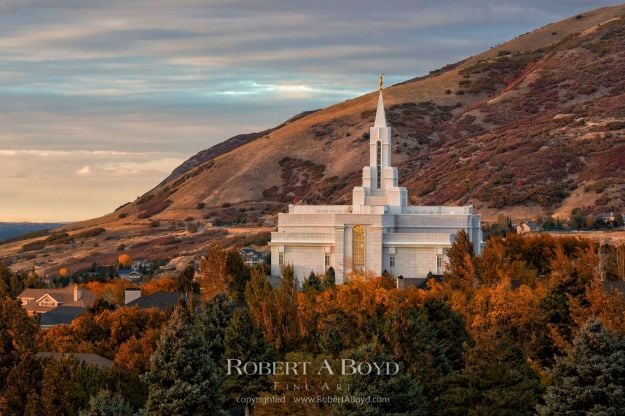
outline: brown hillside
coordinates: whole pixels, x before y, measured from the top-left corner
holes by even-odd
[[[414,204],[473,204],[487,220],[502,211],[516,218],[537,214],[567,215],[574,206],[588,206],[597,211],[624,207],[625,196],[625,4],[588,12],[544,27],[426,76],[384,89],[387,117],[393,129],[394,162]],[[53,272],[60,264],[78,267],[94,261],[109,261],[123,243],[134,256],[155,257],[194,256],[206,243],[229,228],[217,227],[202,233],[206,222],[233,227],[226,238],[240,243],[242,236],[270,230],[276,212],[290,203],[347,203],[368,156],[367,133],[374,116],[376,93],[371,93],[298,118],[262,134],[248,135],[226,147],[205,151],[188,161],[161,184],[133,202],[104,217],[63,227],[70,234],[97,226],[107,231],[89,239],[74,239],[64,245],[48,245],[23,252],[24,241],[0,247],[0,256],[7,256],[16,267],[35,266]],[[165,237],[178,239],[156,247],[147,241]],[[195,222],[202,225],[201,231],[193,232]]]

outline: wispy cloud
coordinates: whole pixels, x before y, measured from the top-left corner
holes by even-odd
[[[88,165],[87,165],[76,171],[77,176],[78,175],[90,175],[92,172],[91,167]]]

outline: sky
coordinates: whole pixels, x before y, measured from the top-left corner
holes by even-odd
[[[584,0],[282,0],[219,0],[213,1],[185,0],[0,0],[0,221],[75,221],[105,214],[151,189],[188,157],[234,135],[269,128],[302,111],[321,108],[377,89],[377,73],[384,72],[386,85],[425,74],[544,25],[596,7],[614,5],[614,1]]]

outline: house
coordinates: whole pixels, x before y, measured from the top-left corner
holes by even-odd
[[[429,272],[441,275],[447,259],[446,253],[461,230],[467,233],[477,255],[481,252],[482,244],[481,218],[471,206],[410,206],[407,188],[399,186],[398,169],[392,165],[392,138],[391,129],[386,120],[382,89],[380,89],[374,123],[369,130],[369,162],[362,170],[362,182],[352,189],[351,205],[289,205],[287,213],[278,213],[278,230],[271,233],[271,275],[278,276],[284,266],[291,265],[300,285],[310,272],[323,274],[331,267],[335,270],[336,284],[344,283],[350,272],[370,272],[379,276],[385,270],[394,275],[402,275],[408,278],[425,278]]]
[[[598,214],[597,218],[607,224],[607,223],[611,223],[615,221],[616,219],[616,213],[612,212],[605,212]]]
[[[131,269],[120,269],[118,272],[118,276],[123,279],[134,283],[140,283],[142,278],[142,273],[138,271]]]
[[[131,270],[136,272],[147,271],[152,269],[154,265],[154,263],[150,261],[145,259],[140,259],[142,260],[138,260],[132,261],[131,266]]]
[[[29,315],[40,314],[45,314],[61,306],[69,306],[87,308],[94,304],[96,297],[94,293],[87,289],[80,287],[76,284],[63,288],[41,289],[25,289],[19,296],[22,305]]]
[[[405,278],[400,275],[396,280],[396,287],[401,290],[405,290],[411,287],[415,287],[419,289],[429,290],[428,282],[431,280],[434,280],[439,283],[442,279],[442,275],[437,275],[429,274],[423,278]]]
[[[240,248],[239,252],[244,261],[244,265],[252,267],[261,264],[265,264],[265,261],[263,255],[257,251],[251,248],[245,247],[247,248]]]
[[[39,323],[41,328],[45,329],[60,325],[69,325],[77,317],[86,311],[86,308],[78,306],[60,306],[50,311],[39,315]]]
[[[516,228],[516,229],[517,234],[522,234],[541,231],[541,227],[539,225],[532,221],[522,221]]]
[[[177,292],[156,292],[147,296],[140,296],[124,305],[130,307],[136,306],[143,309],[146,308],[157,308],[164,311],[172,310],[180,300],[180,294]]]

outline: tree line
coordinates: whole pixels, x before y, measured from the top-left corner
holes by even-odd
[[[525,237],[510,234],[489,239],[477,257],[466,233],[460,232],[448,253],[449,260],[441,282],[431,278],[428,289],[397,290],[393,277],[351,273],[346,284],[335,285],[333,269],[322,275],[310,274],[299,288],[291,266],[284,267],[279,285],[271,285],[263,268],[247,268],[237,252],[212,244],[200,262],[200,279],[195,278],[193,267],[180,273],[172,287],[180,293],[180,302],[172,312],[122,307],[109,302],[99,302],[69,325],[42,331],[15,298],[22,278],[2,266],[0,273],[0,413],[10,415],[203,415],[251,413],[259,415],[416,415],[501,415],[620,414],[625,406],[625,304],[622,294],[605,290],[604,278],[619,275],[606,270],[615,266],[606,261],[605,247],[585,239],[540,235]],[[227,358],[249,361],[309,361],[316,367],[326,360],[334,363],[344,359],[372,362],[395,361],[401,371],[391,376],[348,374],[312,374],[304,378],[290,374],[251,376],[226,373]],[[59,360],[41,359],[36,354],[42,351],[97,353],[114,361],[112,369],[92,367],[69,357]],[[295,402],[295,397],[347,394],[359,397],[384,397],[386,402]],[[285,402],[243,402],[241,398],[270,398],[274,396],[286,397]]]

